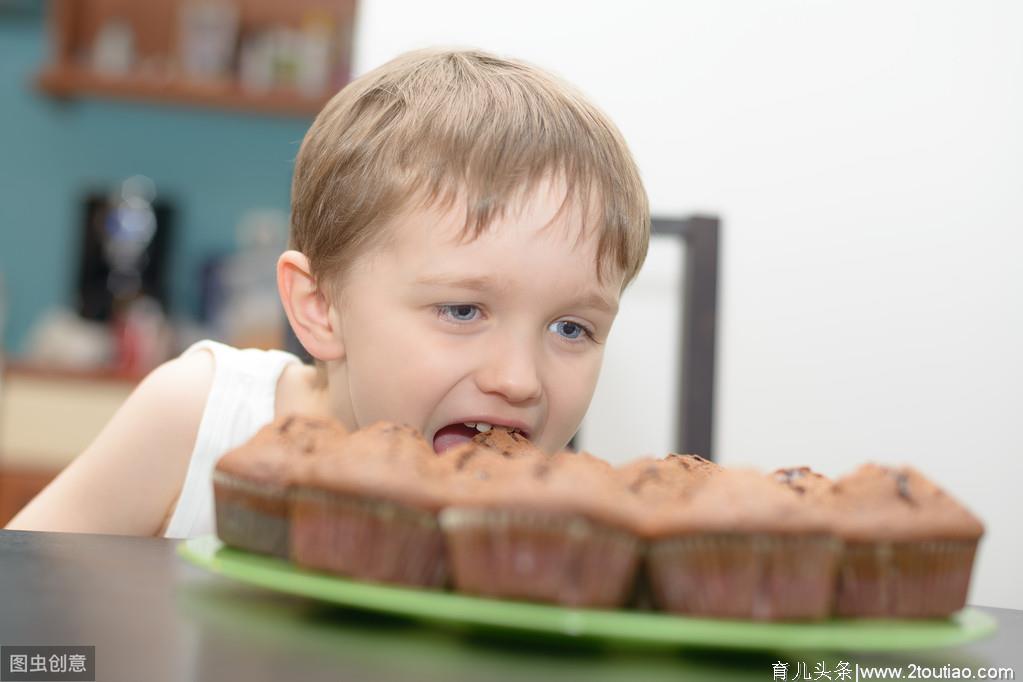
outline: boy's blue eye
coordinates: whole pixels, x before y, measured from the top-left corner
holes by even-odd
[[[450,314],[452,318],[458,321],[471,321],[473,318],[471,314],[479,309],[476,306],[467,304],[460,304],[456,305],[445,305],[439,306],[442,311],[446,311]]]
[[[571,321],[564,320],[553,323],[549,328],[553,331],[557,332],[560,324],[561,333],[569,340],[576,340],[584,336],[590,335],[589,331],[581,325]]]

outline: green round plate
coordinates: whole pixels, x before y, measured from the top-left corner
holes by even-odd
[[[997,629],[993,617],[969,607],[945,620],[837,619],[814,623],[777,623],[685,617],[662,613],[619,610],[575,609],[543,604],[490,599],[442,591],[409,588],[362,582],[296,567],[288,561],[229,548],[212,535],[182,541],[177,549],[186,560],[220,575],[273,590],[318,599],[350,607],[427,620],[479,626],[513,629],[543,634],[592,638],[628,645],[676,645],[760,650],[777,649],[803,649],[839,651],[885,651],[954,646],[989,636]]]

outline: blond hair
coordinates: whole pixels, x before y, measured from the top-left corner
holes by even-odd
[[[561,209],[571,202],[596,216],[592,227],[599,232],[596,269],[599,280],[615,269],[624,274],[623,288],[639,273],[649,244],[649,207],[639,172],[621,134],[609,119],[572,87],[532,65],[474,50],[427,49],[409,52],[361,76],[336,94],[315,119],[298,152],[292,186],[291,247],[306,254],[317,282],[339,273],[343,279],[358,254],[388,237],[384,226],[417,198],[424,204],[446,206],[464,196],[467,208],[462,238],[476,238],[518,198],[532,191],[545,178],[554,175],[565,181],[566,193]]]

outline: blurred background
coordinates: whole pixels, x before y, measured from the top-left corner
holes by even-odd
[[[286,239],[291,163],[314,114],[344,82],[409,49],[433,45],[477,47],[534,62],[576,84],[617,122],[639,163],[656,218],[681,221],[700,214],[721,221],[715,258],[714,351],[695,360],[709,364],[714,389],[704,398],[711,438],[704,453],[727,465],[808,465],[834,477],[867,460],[914,464],[973,508],[988,524],[970,599],[973,603],[1023,609],[1020,479],[1023,475],[1023,170],[1023,5],[1013,2],[636,1],[482,3],[459,0],[153,1],[83,0],[63,4],[0,0],[0,325],[5,369],[0,380],[0,516],[12,514],[88,443],[145,371],[202,337],[248,346],[283,347],[286,343],[271,267]],[[612,461],[681,449],[687,425],[680,422],[684,368],[691,243],[669,234],[655,236],[645,269],[627,294],[607,348],[605,370],[576,444]]]

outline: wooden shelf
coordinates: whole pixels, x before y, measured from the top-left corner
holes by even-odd
[[[9,377],[20,377],[36,379],[78,382],[100,382],[104,383],[134,385],[140,382],[146,375],[122,371],[116,368],[74,369],[48,366],[17,360],[10,360],[4,365],[0,367],[0,372]]]
[[[329,95],[316,98],[309,97],[295,91],[280,90],[263,93],[247,92],[232,82],[213,82],[207,83],[159,78],[145,75],[131,75],[123,77],[109,77],[76,67],[61,66],[48,68],[37,76],[37,88],[51,96],[59,98],[94,97],[172,105],[193,106],[286,116],[314,117],[329,99]]]
[[[258,92],[242,87],[236,73],[221,81],[196,80],[179,74],[179,29],[181,10],[190,0],[50,0],[49,21],[50,57],[37,76],[35,85],[42,93],[61,99],[92,97],[144,102],[162,105],[201,107],[264,114],[312,118],[348,78],[356,0],[230,0],[238,10],[236,55],[243,40],[272,30],[285,29],[293,32],[302,30],[307,21],[324,22],[334,30],[332,74],[322,96],[310,96],[279,82],[272,91]],[[107,75],[91,69],[89,56],[103,28],[114,21],[130,29],[133,43],[133,58],[139,69],[122,76]]]

